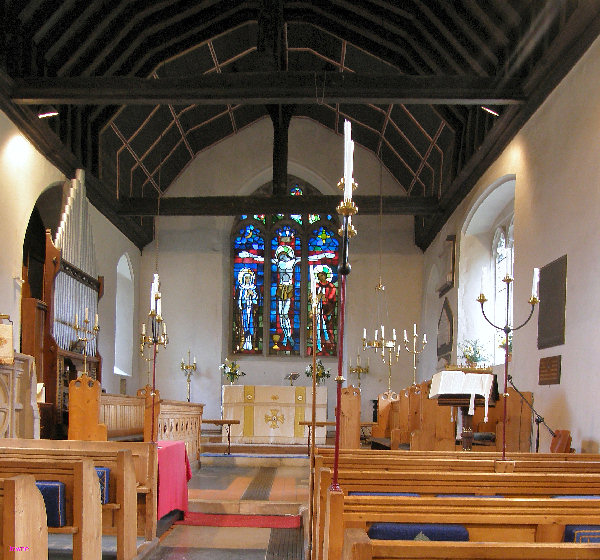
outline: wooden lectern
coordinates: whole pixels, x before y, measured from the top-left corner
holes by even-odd
[[[496,377],[491,373],[491,369],[485,370],[474,368],[466,368],[459,370],[444,370],[433,375],[429,398],[436,398],[439,406],[455,406],[460,409],[462,421],[462,431],[461,435],[462,449],[466,451],[471,451],[474,437],[473,430],[473,416],[475,407],[485,407],[487,417],[487,407],[494,407],[498,396]]]

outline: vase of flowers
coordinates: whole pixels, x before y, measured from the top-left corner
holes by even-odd
[[[319,386],[323,380],[330,377],[330,372],[328,368],[327,370],[320,359],[316,359],[316,382]],[[312,377],[313,373],[313,368],[312,363],[306,367],[305,371],[306,377]]]
[[[488,359],[483,346],[478,339],[473,339],[471,340],[466,340],[458,345],[459,350],[462,352],[462,358],[468,367],[479,367],[479,364],[487,361]]]
[[[239,364],[235,361],[230,361],[226,358],[225,362],[220,365],[220,368],[223,374],[227,378],[232,386],[241,376],[246,376],[245,372],[241,371]]]

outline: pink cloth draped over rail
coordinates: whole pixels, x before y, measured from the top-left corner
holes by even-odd
[[[164,441],[157,441],[158,451],[158,480],[157,515],[158,519],[176,509],[187,513],[188,507],[188,494],[187,483],[192,476],[191,469],[184,442],[180,441]]]

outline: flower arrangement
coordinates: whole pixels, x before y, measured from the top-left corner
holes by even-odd
[[[316,381],[318,385],[326,378],[330,378],[330,372],[328,368],[327,370],[320,359],[316,359]],[[312,363],[306,367],[305,371],[306,377],[312,377],[313,373],[313,368]]]
[[[462,357],[468,366],[474,366],[480,363],[489,360],[482,345],[476,338],[471,340],[466,340],[458,345],[459,350],[462,352]]]
[[[241,371],[239,364],[235,361],[230,362],[227,358],[224,363],[220,365],[220,368],[231,384],[235,383],[241,376],[246,376],[245,372]]]
[[[509,354],[512,354],[512,333],[509,333],[508,338],[508,346]],[[506,346],[505,338],[503,336],[498,347],[504,350],[505,350]]]

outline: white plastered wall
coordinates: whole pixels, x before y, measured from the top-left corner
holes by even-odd
[[[599,279],[600,275],[600,242],[597,225],[600,214],[600,71],[600,42],[596,41],[478,182],[470,197],[460,205],[425,255],[425,276],[435,264],[440,244],[447,234],[460,232],[473,203],[487,188],[500,178],[512,174],[516,176],[515,207],[514,323],[518,324],[525,320],[530,308],[527,302],[531,291],[532,268],[543,266],[566,254],[568,259],[565,345],[537,350],[537,310],[531,323],[514,334],[512,370],[514,380],[521,391],[533,391],[536,408],[552,429],[571,429],[574,449],[585,452],[599,452],[600,417],[597,412],[600,380],[596,370],[596,353],[600,348],[598,325],[600,317]],[[562,376],[560,385],[538,386],[539,358],[562,355]],[[550,433],[542,425],[540,451],[548,451]],[[428,374],[435,360],[428,353],[420,375]],[[449,293],[455,307],[461,280],[458,276],[458,287]],[[428,293],[423,297],[428,303],[434,296]]]
[[[229,312],[230,234],[233,221],[232,217],[161,217],[159,221],[158,267],[161,281],[163,315],[168,325],[170,340],[168,347],[160,350],[157,362],[157,384],[162,398],[182,400],[186,398],[186,380],[180,368],[181,358],[187,359],[188,348],[196,357],[198,370],[192,378],[191,401],[206,403],[205,418],[220,418],[221,388],[222,379],[218,367],[227,355],[229,340]],[[228,139],[199,154],[168,191],[168,196],[190,196],[248,194],[272,179],[272,124],[265,118]],[[383,216],[382,275],[386,285],[387,317],[383,317],[387,328],[406,329],[419,319],[423,255],[413,243],[413,221],[411,217]],[[347,282],[346,339],[347,354],[354,363],[364,327],[371,333],[376,326],[375,287],[379,280],[380,216],[361,216],[360,211],[354,220],[359,235],[350,242],[349,254],[352,270]],[[307,181],[325,194],[340,194],[335,185],[343,173],[343,137],[307,119],[292,119],[290,127],[288,173]],[[246,375],[241,381],[246,384],[263,385],[286,383],[282,378],[293,370],[301,373],[296,385],[309,385],[311,380],[302,373],[310,358],[279,358],[243,357],[239,360]],[[388,367],[370,350],[371,374],[362,379],[362,419],[372,420],[371,400],[388,387]],[[354,161],[355,179],[359,186],[356,194],[379,194],[380,167],[374,155],[357,147]],[[151,282],[156,260],[155,245],[148,245],[143,252],[140,282],[141,302],[138,318],[140,324],[146,318]],[[392,387],[398,390],[412,382],[412,358],[404,351],[392,369]],[[333,418],[337,359],[325,360],[333,373],[328,382],[329,418]],[[383,194],[399,194],[398,186],[384,169],[381,189]],[[345,375],[349,383],[357,384],[356,377]]]

